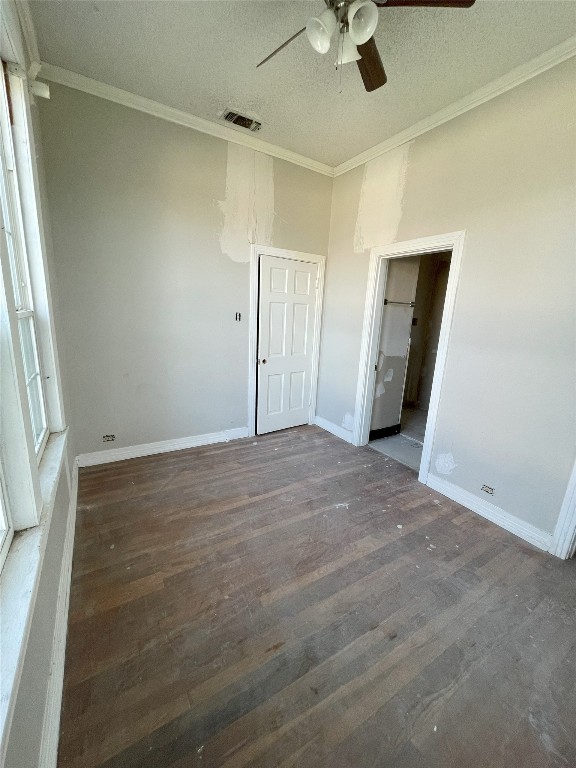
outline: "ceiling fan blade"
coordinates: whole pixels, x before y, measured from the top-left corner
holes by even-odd
[[[269,55],[258,64],[256,68],[260,67],[267,62],[284,48],[288,45],[305,31],[307,27],[304,27],[293,35],[276,49]]]
[[[387,78],[384,69],[374,38],[372,36],[366,43],[356,46],[362,58],[357,61],[358,68],[360,72],[366,91],[371,92],[381,87],[387,82]]]
[[[468,8],[475,4],[475,0],[383,0],[379,2],[375,0],[375,4],[379,7],[435,7],[458,8]]]

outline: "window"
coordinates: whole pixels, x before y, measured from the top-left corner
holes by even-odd
[[[0,67],[0,406],[0,568],[6,557],[12,538],[19,531],[37,527],[41,538],[47,528],[39,526],[43,510],[49,509],[55,488],[54,463],[55,455],[61,461],[67,435],[54,439],[53,448],[46,461],[40,462],[51,433],[64,432],[65,428],[47,263],[47,244],[41,201],[41,188],[37,164],[38,148],[34,136],[32,110],[25,70],[15,63]],[[19,558],[11,560],[8,553],[7,567],[19,568]]]
[[[5,67],[1,77],[0,110],[0,193],[6,240],[10,267],[13,297],[15,306],[29,412],[35,451],[39,461],[49,435],[45,393],[43,382],[32,291],[30,281],[29,267],[16,164],[12,131],[12,115],[8,85],[7,71]]]

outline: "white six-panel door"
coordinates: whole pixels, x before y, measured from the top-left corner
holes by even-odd
[[[261,254],[259,267],[258,358],[257,434],[261,434],[308,423],[309,417],[314,342],[318,268],[318,264]]]

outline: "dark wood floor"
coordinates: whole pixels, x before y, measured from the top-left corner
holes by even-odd
[[[316,428],[306,427],[261,437],[81,470],[59,762],[60,768],[187,768],[191,766],[345,768],[540,768],[576,766],[576,564],[547,556],[418,483],[415,473],[368,448],[357,449]]]

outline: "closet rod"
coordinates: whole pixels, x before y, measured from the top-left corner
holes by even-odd
[[[391,301],[384,299],[384,305],[392,304],[399,305],[403,305],[407,306],[414,307],[415,305],[414,301],[409,302],[405,302]]]

